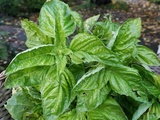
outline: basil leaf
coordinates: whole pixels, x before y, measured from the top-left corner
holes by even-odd
[[[75,110],[77,109],[73,109],[73,110],[65,113],[58,118],[58,120],[87,120],[87,119],[84,113],[78,112]]]
[[[39,66],[50,66],[55,64],[55,60],[54,56],[56,55],[55,49],[57,49],[52,45],[42,45],[44,46],[40,46],[29,49],[16,55],[16,56],[11,62],[7,68],[5,74],[8,75],[12,74],[20,70],[26,69],[29,68]]]
[[[160,60],[156,54],[151,50],[148,48],[144,46],[137,46],[137,53],[136,60],[141,63],[147,65],[153,66],[157,66],[160,65]]]
[[[26,93],[27,94],[34,99],[41,100],[41,95],[39,90],[39,86],[41,85],[34,85],[36,86],[27,87],[23,87],[23,89]]]
[[[126,117],[118,103],[113,99],[112,98],[108,98],[105,102],[103,102],[100,106],[93,110],[89,112],[88,113],[88,119],[91,120],[127,120],[127,117]]]
[[[71,13],[74,19],[76,24],[80,29],[79,33],[80,32],[82,32],[83,28],[83,21],[81,16],[78,12],[74,11],[71,12],[73,13]]]
[[[106,15],[104,23],[103,21],[101,22],[97,22],[93,31],[93,34],[99,38],[110,50],[112,48],[110,47],[114,45],[112,45],[110,45],[114,43],[116,37],[118,32],[117,31],[119,30],[119,26],[118,24],[111,21],[111,16],[109,16],[107,17]]]
[[[123,23],[123,24],[120,28],[119,30],[112,48],[113,51],[116,52],[121,59],[121,61],[125,61],[126,59],[130,59],[129,60],[133,57],[135,57],[135,49],[139,36],[140,38],[141,28],[141,22],[140,18],[136,18],[138,19],[130,19]]]
[[[96,108],[103,103],[107,96],[110,91],[110,87],[106,85],[107,86],[105,86],[101,89],[96,89],[88,91],[84,90],[86,91],[83,91],[77,92],[77,106],[76,106],[78,113],[79,111],[81,112],[90,111]]]
[[[106,75],[106,71],[104,67],[102,66],[100,66],[95,69],[90,70],[79,79],[74,87],[74,89],[72,90],[77,91],[88,90],[101,89],[106,83],[107,85],[108,80]]]
[[[84,66],[80,64],[81,65],[72,64],[73,65],[69,66],[68,70],[69,69],[73,74],[76,81],[77,81],[84,75],[85,71],[85,70]]]
[[[75,83],[75,81],[72,74],[67,70],[64,71],[61,75],[57,76],[56,72],[57,72],[56,66],[53,67],[52,66],[46,75],[46,77],[41,86],[41,91],[43,110],[43,114],[45,118],[45,119],[50,120],[57,119],[69,106],[72,101],[71,89],[72,89]]]
[[[96,23],[100,16],[101,15],[98,15],[91,17],[85,20],[84,23],[84,31],[91,33],[91,31]]]
[[[26,19],[24,19],[21,23],[22,27],[25,31],[27,36],[27,40],[26,43],[27,47],[31,48],[37,46],[47,44],[53,44],[52,40],[41,31],[35,23],[31,22]]]
[[[118,51],[128,49],[135,45],[135,42],[137,42],[137,39],[140,37],[141,33],[141,22],[140,18],[136,18],[138,19],[130,19],[123,23],[123,24],[120,28],[118,32],[118,34],[115,41],[113,48],[114,51]]]
[[[112,51],[106,48],[100,40],[96,37],[95,36],[84,33],[83,34],[79,34],[76,36],[75,36],[70,45],[70,49],[74,52],[73,53],[71,56],[72,61],[77,64],[79,64],[83,62],[83,61],[86,62],[92,62],[94,61],[102,63],[109,65],[114,65],[119,63],[119,61],[118,59]]]
[[[68,6],[64,3],[58,0],[50,0],[52,1],[47,1],[43,6],[40,12],[39,23],[40,28],[44,33],[45,34],[50,37],[55,38],[55,44],[59,45],[60,44],[64,46],[65,46],[66,43],[65,38],[66,37],[70,35],[75,31],[76,27],[75,20],[74,22],[74,17],[72,16],[72,12]]]
[[[132,68],[123,66],[118,66],[120,67],[116,67],[108,68],[108,71],[106,76],[108,77],[111,88],[117,93],[121,94],[119,95],[124,95],[129,96],[134,99],[141,102],[145,102],[146,101],[147,103],[148,99],[147,101],[147,97],[144,87],[143,89],[141,78],[137,70]]]
[[[148,102],[146,103],[142,103],[133,115],[132,120],[138,120],[143,113],[147,111],[148,107],[149,109],[152,104],[152,102]]]
[[[41,84],[46,73],[49,69],[49,66],[43,66],[45,67],[38,66],[40,67],[35,67],[22,70],[19,71],[8,76],[5,82],[5,86],[6,88],[17,87],[22,86],[20,87],[28,86],[32,86],[36,85]]]
[[[160,80],[159,82],[160,78],[160,75],[154,73],[147,70],[141,66],[135,65],[131,65],[138,70],[141,75],[143,81],[143,85],[149,93],[153,95],[158,98],[160,98],[160,87],[159,89],[160,85]]]
[[[17,120],[30,119],[43,120],[42,114],[42,110],[39,106],[37,101],[35,105],[34,102],[35,102],[34,99],[30,99],[28,95],[26,94],[21,90],[20,90],[14,94],[13,95],[7,102],[7,105],[5,105],[6,109],[8,110],[11,115],[13,119]]]
[[[158,101],[155,101],[149,109],[140,119],[141,120],[148,120],[146,119],[151,120],[159,120],[160,118],[160,113],[159,115],[160,111],[160,105]]]

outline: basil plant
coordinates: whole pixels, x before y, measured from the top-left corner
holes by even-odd
[[[18,120],[132,120],[156,120],[160,119],[160,76],[152,71],[149,66],[160,66],[160,61],[156,54],[146,47],[138,44],[141,31],[141,22],[140,18],[126,20],[122,25],[112,22],[110,15],[105,15],[103,20],[99,22],[99,15],[91,17],[84,21],[78,13],[70,9],[67,4],[58,0],[47,0],[41,9],[38,25],[26,19],[22,21],[22,26],[26,32],[27,38],[26,45],[30,48],[16,55],[7,68],[5,72],[7,78],[5,84],[5,88],[14,88],[14,93],[5,106],[11,115],[13,119]]]

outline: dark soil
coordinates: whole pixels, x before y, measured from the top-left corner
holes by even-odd
[[[135,4],[129,4],[129,6],[126,6],[126,4],[122,4],[122,6],[116,7],[115,7],[117,4],[112,5],[107,5],[99,6],[88,4],[86,4],[84,0],[78,2],[76,1],[69,3],[71,7],[82,15],[83,19],[85,19],[95,15],[100,14],[102,17],[104,14],[108,14],[112,15],[113,21],[118,22],[122,24],[125,21],[130,18],[135,18],[140,17],[142,20],[142,34],[140,40],[140,44],[144,45],[150,48],[156,53],[157,51],[158,46],[160,43],[160,4],[156,4],[147,2]],[[7,60],[0,60],[0,66],[4,66],[4,68],[5,68],[13,57],[18,53],[28,48],[25,45],[26,38],[25,33],[21,27],[20,22],[21,20],[25,18],[26,17],[14,17],[8,16],[4,14],[0,14],[0,32],[4,32],[7,34],[5,35],[1,35],[0,37],[0,41],[1,39],[5,40],[8,47],[8,50],[9,56]],[[38,13],[34,13],[30,15],[29,14],[28,19],[32,21],[37,22],[38,17]],[[112,6],[113,9],[111,9]]]

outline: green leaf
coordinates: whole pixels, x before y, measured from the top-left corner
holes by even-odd
[[[160,103],[156,101],[152,106],[150,110],[149,110],[151,115],[155,116],[157,120],[160,119]]]
[[[115,41],[113,48],[114,51],[118,51],[127,49],[132,48],[132,46],[136,43],[138,38],[140,37],[141,33],[141,22],[140,18],[136,18],[138,19],[130,19],[123,23],[123,24],[120,28],[118,32],[118,34]]]
[[[57,72],[58,74],[56,75],[60,75],[64,70],[66,66],[67,62],[66,56],[62,55],[60,55],[56,56],[56,58]]]
[[[96,89],[88,91],[83,91],[77,92],[77,105],[76,107],[77,111],[81,112],[90,111],[96,108],[104,102],[104,99],[105,101],[108,94],[110,91],[110,87],[107,85],[105,86],[101,89]]]
[[[140,119],[141,120],[159,120],[160,118],[160,106],[159,102],[155,101],[152,105],[147,111]]]
[[[74,11],[72,11],[72,15],[74,19],[76,24],[79,28],[80,29],[79,32],[82,32],[83,28],[83,21],[81,16],[78,12]]]
[[[28,86],[32,86],[36,85],[41,84],[46,73],[49,69],[49,66],[43,66],[45,67],[38,66],[40,67],[35,67],[22,70],[19,71],[8,76],[5,82],[5,86],[6,88],[17,87],[22,86],[20,87]]]
[[[65,113],[58,118],[58,120],[87,120],[87,119],[84,113],[78,112],[75,110],[77,109],[73,109],[73,110]]]
[[[6,109],[8,110],[11,115],[13,119],[18,120],[24,120],[28,119],[32,120],[29,118],[33,118],[37,120],[44,120],[39,118],[42,118],[42,112],[41,108],[38,107],[41,107],[37,104],[36,106],[33,102],[33,99],[30,99],[27,94],[26,94],[21,90],[19,91],[12,95],[12,97],[7,101],[7,105],[5,105]]]
[[[160,65],[160,60],[156,54],[151,50],[148,48],[144,46],[137,46],[137,53],[136,60],[141,63],[147,65],[153,66],[157,66]]]
[[[150,94],[151,94],[155,97],[159,99],[160,99],[160,92],[159,88],[157,88],[154,84],[149,81],[146,80],[148,79],[144,79],[143,84],[143,85],[149,93]]]
[[[108,79],[106,75],[106,68],[105,70],[104,66],[100,66],[95,68],[94,68],[90,70],[79,79],[74,87],[73,91],[77,91],[88,90],[100,89],[105,86],[106,83],[107,85]]]
[[[43,6],[40,12],[39,23],[40,28],[44,33],[45,34],[50,37],[55,38],[55,44],[59,45],[60,43],[63,46],[65,46],[66,39],[64,38],[70,35],[75,31],[76,27],[75,20],[74,22],[74,17],[72,16],[72,12],[68,6],[64,3],[58,0],[50,0],[52,1],[47,1]]]
[[[145,113],[149,107],[150,109],[150,107],[152,104],[152,102],[148,102],[146,103],[142,103],[137,110],[133,115],[132,120],[138,120],[143,113],[144,115],[144,111]]]
[[[91,120],[127,120],[127,117],[126,117],[118,103],[113,99],[112,98],[108,98],[107,100],[98,107],[95,109],[89,112],[88,113],[88,119]]]
[[[85,71],[85,70],[84,66],[80,64],[81,65],[72,64],[73,65],[69,66],[68,70],[69,69],[73,74],[76,81],[77,81],[84,75]]]
[[[72,61],[77,64],[79,64],[83,62],[94,62],[94,61],[102,63],[109,65],[114,65],[119,63],[119,61],[118,59],[112,51],[106,48],[100,40],[96,37],[95,36],[84,33],[82,34],[78,34],[77,36],[73,37],[75,38],[71,41],[70,48],[73,52],[73,54],[71,56]]]
[[[73,76],[71,72],[66,69],[65,70],[61,75],[57,76],[56,71],[57,73],[56,65],[55,67],[51,67],[46,76],[46,77],[41,86],[42,105],[43,109],[43,114],[45,118],[45,119],[49,120],[53,120],[58,118],[69,106],[72,101],[72,97],[71,90],[73,87],[75,83],[74,77]]]
[[[99,38],[109,49],[111,49],[111,45],[110,47],[111,42],[113,42],[112,45],[114,42],[116,37],[118,33],[117,31],[119,30],[119,26],[118,24],[111,21],[111,16],[105,16],[104,19],[105,17],[105,21],[99,22],[97,22],[93,31],[93,34]]]
[[[108,68],[108,71],[106,76],[108,77],[111,88],[117,93],[121,94],[119,95],[124,95],[129,96],[134,99],[138,101],[143,102],[147,101],[147,97],[144,87],[143,89],[141,78],[137,70],[132,68],[123,66],[118,66],[120,67],[116,66],[118,67],[112,67]]]
[[[144,67],[137,65],[132,65],[132,67],[136,68],[139,72],[141,75],[143,82],[142,80],[143,84],[143,85],[149,93],[153,95],[158,98],[160,98],[160,75],[154,73],[145,69]]]
[[[35,47],[27,50],[16,55],[16,56],[11,62],[7,68],[5,74],[8,75],[12,74],[20,70],[21,70],[33,67],[40,66],[50,66],[55,64],[55,57],[54,57],[56,54],[56,48],[52,45],[42,45],[44,46]]]
[[[126,59],[130,59],[128,58],[132,59],[132,57],[135,57],[135,49],[139,36],[140,38],[141,28],[141,22],[140,18],[136,18],[138,19],[130,19],[123,23],[123,24],[120,28],[118,32],[118,35],[117,35],[114,43],[113,46],[112,50],[118,54],[121,59],[121,61],[124,61]]]
[[[41,85],[34,85],[36,86],[28,87],[23,87],[23,88],[28,95],[34,99],[41,100],[41,95],[39,90],[39,86]]]
[[[25,31],[27,36],[27,40],[26,43],[27,47],[31,48],[37,46],[47,44],[53,44],[52,40],[41,31],[35,23],[31,22],[26,19],[24,19],[21,23],[22,27]]]
[[[98,15],[91,17],[85,20],[84,23],[84,31],[91,33],[92,28],[93,28],[100,16],[101,15]]]

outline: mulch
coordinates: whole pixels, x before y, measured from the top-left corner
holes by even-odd
[[[142,34],[140,40],[141,40],[140,44],[147,46],[155,52],[157,51],[158,46],[160,43],[160,4],[157,4],[151,3],[145,0],[134,0],[137,1],[142,1],[135,4],[134,3],[129,3],[129,7],[127,10],[119,9],[109,9],[109,7],[105,5],[106,6],[100,6],[84,7],[84,2],[83,0],[82,0],[83,2],[75,2],[70,4],[72,8],[78,12],[82,15],[83,19],[86,19],[92,16],[99,14],[102,16],[107,13],[108,14],[112,15],[113,22],[114,21],[122,24],[125,21],[130,18],[136,18],[140,17],[142,20]],[[8,34],[4,35],[0,35],[0,40],[2,39],[6,41],[8,46],[8,50],[9,56],[7,60],[0,60],[0,66],[4,66],[6,67],[12,58],[18,53],[26,49],[27,49],[25,42],[27,38],[26,38],[24,30],[21,27],[21,20],[25,18],[26,17],[14,17],[8,16],[4,14],[0,14],[0,31]],[[38,20],[38,13],[34,13],[29,16],[28,15],[28,19],[32,21],[37,22]]]

